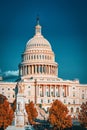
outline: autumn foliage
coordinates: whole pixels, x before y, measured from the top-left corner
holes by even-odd
[[[78,117],[79,121],[82,126],[87,127],[87,101],[85,104],[84,102],[81,106],[81,109]]]
[[[8,125],[11,125],[13,119],[13,115],[14,115],[13,111],[10,105],[5,96],[4,96],[0,94],[0,128],[2,125],[5,129]]]
[[[68,128],[72,126],[72,122],[71,117],[72,116],[68,115],[68,109],[61,101],[57,100],[55,100],[52,105],[49,111],[49,121],[54,128],[56,130],[61,130],[65,128]]]
[[[35,109],[34,104],[35,103],[31,102],[30,103],[26,105],[26,111],[28,115],[28,119],[30,124],[35,124],[35,120],[34,122],[35,119],[38,115],[36,108]]]

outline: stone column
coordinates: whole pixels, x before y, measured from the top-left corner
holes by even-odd
[[[42,95],[44,98],[44,85],[42,85]]]
[[[54,89],[53,92],[54,90],[53,94],[54,98],[55,96],[55,85],[53,89]]]
[[[22,75],[22,67],[21,65],[20,72],[21,77]]]
[[[65,86],[65,98],[66,96],[66,84]]]
[[[69,86],[67,84],[67,96],[69,96]]]
[[[33,64],[32,66],[32,75],[33,73]]]
[[[60,86],[58,86],[58,96],[60,96]]]
[[[51,97],[51,86],[49,84],[49,94]]]

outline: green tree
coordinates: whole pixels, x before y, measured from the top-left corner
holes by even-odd
[[[39,115],[38,114],[33,102],[30,102],[30,103],[26,105],[26,111],[28,115],[28,119],[30,124],[35,124],[35,120],[34,122],[35,118]]]
[[[13,111],[6,97],[0,94],[0,127],[3,126],[5,128],[10,125],[11,125],[14,115]]]
[[[68,128],[72,126],[72,121],[71,117],[68,113],[68,109],[61,101],[57,100],[55,100],[52,104],[52,105],[49,111],[49,121],[54,128],[56,130],[61,130],[65,128]]]
[[[82,126],[87,127],[87,102],[86,102],[81,105],[81,109],[78,117],[79,121]]]

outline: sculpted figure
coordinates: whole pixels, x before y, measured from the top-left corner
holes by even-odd
[[[25,87],[24,83],[20,82],[19,84],[18,82],[18,93],[24,93]]]

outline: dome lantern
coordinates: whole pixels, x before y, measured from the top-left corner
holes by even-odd
[[[37,24],[35,28],[35,34],[37,35],[41,35],[41,27],[39,23],[39,16],[37,19]]]

